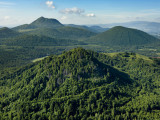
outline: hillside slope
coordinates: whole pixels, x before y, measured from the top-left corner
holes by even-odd
[[[0,28],[0,38],[10,38],[8,37],[12,38],[10,37],[15,37],[21,34],[17,32],[10,29],[6,27],[2,27],[4,28]]]
[[[35,29],[28,31],[26,31],[23,33],[36,35],[41,35],[54,38],[73,39],[87,38],[93,36],[97,34],[95,33],[94,33],[85,29],[79,28],[70,27],[64,26],[66,27],[56,28],[58,29],[46,28],[41,28]]]

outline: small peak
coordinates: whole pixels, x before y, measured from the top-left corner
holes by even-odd
[[[88,57],[89,53],[88,51],[83,48],[79,47],[77,48],[75,48],[65,53],[68,57],[71,56],[75,56],[75,58],[79,59]]]
[[[53,18],[46,18],[42,16],[40,17],[36,20],[34,21],[40,21],[43,22],[41,21],[47,22],[54,21],[59,22],[59,21]]]
[[[79,52],[87,52],[87,50],[85,50],[85,49],[81,47],[78,47],[71,50],[72,51],[81,53]]]
[[[46,18],[42,16],[37,19],[37,20],[41,20],[46,19]]]
[[[35,20],[36,21],[42,21],[46,19],[48,18],[46,18],[42,16]]]
[[[4,28],[0,28],[1,33],[2,31],[5,32],[13,32],[13,30],[12,30],[7,27],[2,27]]]
[[[42,16],[41,17],[32,22],[31,25],[38,27],[49,28],[53,28],[62,27],[63,26],[58,20],[51,18],[46,18]]]
[[[42,16],[38,19],[44,19],[46,18]]]
[[[0,30],[11,30],[7,27],[2,27],[4,28],[0,28]]]
[[[113,27],[113,29],[126,29],[126,27],[120,26],[117,26]]]

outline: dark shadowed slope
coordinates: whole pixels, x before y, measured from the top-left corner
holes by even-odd
[[[56,29],[48,28],[44,28],[34,29],[30,31],[24,33],[38,35],[42,35],[54,38],[58,38],[69,39],[75,39],[86,38],[96,35],[96,34],[85,29],[79,28],[77,28],[65,26],[65,27],[58,28]]]

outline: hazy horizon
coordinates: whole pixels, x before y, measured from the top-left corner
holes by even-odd
[[[23,24],[28,24],[40,17],[42,16],[48,18],[54,18],[58,20],[63,24],[71,24],[86,25],[93,24],[91,25],[98,24],[123,23],[125,22],[138,21],[160,22],[160,1],[156,0],[148,1],[142,0],[140,1],[136,0],[132,1],[126,0],[119,0],[121,1],[114,0],[110,1],[106,0],[97,1],[93,0],[80,0],[82,1],[74,0],[36,0],[32,1],[30,0],[27,1],[23,0],[1,0],[0,3],[0,22],[1,20],[0,26],[12,27],[15,26]]]

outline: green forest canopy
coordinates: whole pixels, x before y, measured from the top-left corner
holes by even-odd
[[[0,84],[0,114],[1,118],[6,119],[77,119],[112,119],[158,119],[159,117],[160,100],[159,85],[160,72],[159,65],[153,60],[134,53],[121,53],[110,55],[112,54],[104,54],[86,50],[82,48],[76,48],[57,56],[58,55],[47,57],[43,60],[26,66],[19,69],[8,75],[1,77]]]

